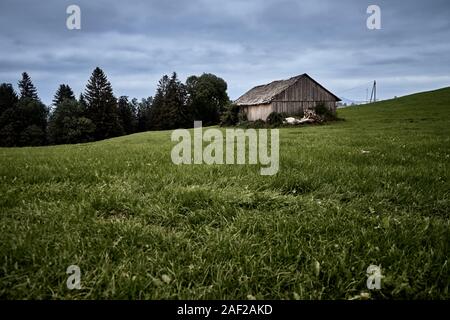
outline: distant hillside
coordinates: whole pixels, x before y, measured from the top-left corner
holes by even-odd
[[[441,89],[413,94],[401,97],[369,104],[362,105],[345,108],[338,111],[340,116],[350,120],[391,123],[394,119],[397,121],[402,119],[411,122],[430,121],[448,121],[450,118],[450,87],[446,87]]]

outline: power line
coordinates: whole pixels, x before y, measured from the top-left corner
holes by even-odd
[[[344,93],[352,90],[364,87],[366,87],[370,84],[372,84],[372,81],[365,83],[351,88],[344,90],[340,91],[340,93]]]

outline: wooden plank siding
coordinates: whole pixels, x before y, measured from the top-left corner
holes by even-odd
[[[312,109],[319,103],[324,103],[332,112],[336,112],[336,101],[335,97],[313,81],[307,77],[303,77],[296,82],[296,83],[274,97],[271,103],[273,107],[272,110],[280,113],[284,112],[290,115],[301,115],[308,109]]]

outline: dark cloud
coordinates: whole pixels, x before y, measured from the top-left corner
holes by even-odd
[[[83,90],[93,68],[100,66],[105,70],[113,85],[116,95],[127,95],[140,98],[154,94],[157,82],[163,74],[177,71],[182,80],[193,73],[212,72],[228,81],[230,97],[235,98],[254,85],[307,72],[339,95],[358,100],[365,96],[364,84],[377,78],[379,95],[383,98],[450,85],[450,20],[450,4],[447,0],[411,1],[313,0],[293,1],[288,0],[222,1],[208,0],[128,1],[76,1],[81,8],[82,29],[70,31],[66,27],[66,9],[73,1],[50,0],[44,1],[23,1],[1,0],[0,7],[1,16],[0,23],[0,81],[16,83],[22,70],[30,73],[43,100],[48,104],[59,83],[69,83],[78,94]],[[374,3],[381,7],[382,30],[370,30],[366,29],[367,6]],[[347,91],[356,86],[357,90]]]

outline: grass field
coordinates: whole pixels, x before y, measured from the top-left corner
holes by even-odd
[[[280,129],[280,169],[276,176],[261,176],[256,165],[173,165],[170,156],[171,147],[170,132],[147,132],[89,144],[46,147],[0,149],[0,297],[27,299],[245,299],[355,299],[363,292],[369,292],[371,299],[449,299],[450,183],[450,87],[365,106],[342,109],[337,115],[345,120],[326,125]],[[382,267],[382,289],[370,292],[366,286],[366,269],[371,263]],[[81,290],[68,290],[66,268],[73,263],[81,268]]]

